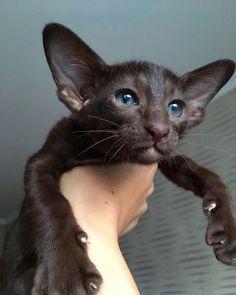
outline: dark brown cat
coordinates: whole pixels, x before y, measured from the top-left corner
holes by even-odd
[[[39,151],[28,160],[25,175],[25,197],[19,217],[12,229],[6,245],[6,285],[4,294],[56,294],[60,295],[73,294],[93,294],[97,292],[102,282],[102,278],[87,256],[86,245],[80,237],[86,237],[86,233],[77,225],[68,202],[61,193],[58,185],[61,174],[77,165],[122,163],[126,161],[145,164],[158,162],[161,170],[171,181],[203,198],[203,209],[208,219],[206,242],[213,247],[217,259],[226,264],[236,265],[236,233],[235,224],[230,207],[230,198],[226,187],[217,175],[188,159],[189,164],[180,156],[175,154],[180,140],[189,129],[202,121],[207,104],[232,76],[236,66],[232,60],[219,60],[179,77],[166,68],[147,62],[131,62],[113,65],[108,65],[78,37],[68,29],[58,24],[50,24],[44,28],[43,39],[47,60],[57,87],[58,98],[72,111],[72,115],[58,122],[49,134],[45,143]]]

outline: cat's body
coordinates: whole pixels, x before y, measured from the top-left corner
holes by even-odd
[[[44,31],[44,44],[46,56],[58,89],[58,96],[72,112],[71,116],[60,121],[52,130],[42,148],[30,158],[27,164],[25,176],[25,191],[26,195],[20,215],[9,236],[6,251],[6,268],[7,286],[3,294],[30,294],[31,290],[33,295],[46,294],[77,294],[84,295],[97,293],[102,280],[95,267],[88,259],[86,248],[78,238],[84,232],[76,223],[69,205],[59,190],[59,179],[62,173],[78,165],[98,164],[106,165],[115,163],[130,162],[148,164],[159,161],[159,167],[167,177],[178,185],[193,192],[203,198],[203,208],[209,219],[207,242],[213,246],[217,258],[224,263],[236,265],[236,236],[235,223],[230,210],[229,196],[226,188],[217,175],[199,166],[190,159],[186,163],[185,158],[175,154],[180,138],[193,126],[201,122],[206,105],[233,74],[235,66],[233,62],[228,60],[218,61],[179,77],[163,67],[148,62],[132,62],[110,66],[106,65],[84,42],[63,26],[51,24]],[[12,260],[12,253],[21,258],[17,262]]]

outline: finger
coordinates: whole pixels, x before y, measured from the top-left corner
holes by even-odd
[[[154,183],[152,183],[147,193],[147,196],[150,196],[154,191]]]

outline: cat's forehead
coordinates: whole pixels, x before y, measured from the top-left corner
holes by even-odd
[[[174,91],[175,82],[177,78],[174,74],[165,68],[156,64],[148,62],[129,62],[127,63],[119,64],[113,66],[112,75],[112,80],[116,83],[118,87],[125,87],[123,88],[133,87],[139,92],[144,92],[148,95],[151,95],[157,97],[163,97],[166,93],[170,93]]]

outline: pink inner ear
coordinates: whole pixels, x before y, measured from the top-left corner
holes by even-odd
[[[61,87],[57,92],[59,98],[69,109],[73,111],[77,111],[81,110],[84,104],[82,99],[79,96],[75,95],[75,94],[71,88],[64,86],[66,87]]]
[[[190,113],[191,117],[196,118],[194,119],[199,119],[203,114],[203,110],[200,108],[197,108],[193,109]]]
[[[195,107],[197,108],[193,108],[190,110],[188,124],[188,128],[190,128],[202,122],[202,121],[204,117],[204,109],[199,107]]]

